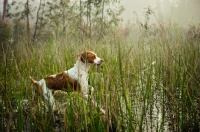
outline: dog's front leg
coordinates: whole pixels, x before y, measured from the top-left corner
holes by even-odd
[[[88,91],[89,93],[88,88],[90,88],[90,92],[92,96],[93,95],[94,89],[93,87],[88,85],[88,82],[86,78],[82,77],[81,80],[82,84],[81,82],[81,92],[83,97],[87,102],[89,97],[88,93]],[[92,105],[97,108],[98,106],[96,101],[91,98]],[[105,113],[105,112],[101,107],[100,110],[104,115]]]
[[[91,98],[92,105],[97,108],[98,107],[97,102],[92,99]],[[83,94],[83,98],[87,101],[88,101],[88,94]],[[105,112],[101,107],[100,110],[104,115],[105,113]]]

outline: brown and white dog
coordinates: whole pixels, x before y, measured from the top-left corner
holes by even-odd
[[[78,59],[72,68],[66,71],[64,71],[60,73],[48,76],[44,78],[39,81],[35,81],[34,79],[30,77],[32,83],[36,85],[41,91],[43,95],[44,99],[45,102],[49,104],[55,109],[54,97],[53,96],[54,91],[58,90],[65,91],[79,91],[82,93],[81,94],[85,100],[88,100],[89,93],[88,76],[88,72],[90,68],[90,66],[97,65],[101,65],[103,62],[103,60],[97,56],[94,52],[90,51],[86,51],[80,54]],[[97,103],[93,100],[92,99],[92,104],[96,107],[97,107]],[[104,115],[105,113],[105,112],[101,107],[100,110]],[[91,89],[91,92],[95,91],[94,90],[93,86]]]

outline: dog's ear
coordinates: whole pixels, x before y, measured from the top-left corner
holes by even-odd
[[[77,56],[80,56],[81,61],[84,63],[86,63],[87,57],[87,52],[86,51]]]

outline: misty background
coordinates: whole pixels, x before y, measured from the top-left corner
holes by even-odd
[[[134,15],[133,12],[136,12],[138,16],[141,20],[144,19],[144,13],[145,9],[143,8],[146,8],[150,6],[153,11],[158,19],[162,24],[175,23],[179,24],[183,26],[193,25],[199,24],[200,16],[200,1],[198,0],[147,0],[123,0],[122,3],[125,9],[126,10],[122,13],[122,17],[125,21],[130,20],[132,21],[134,19]],[[150,19],[150,23],[155,23],[156,21],[155,17],[151,17]]]
[[[148,8],[152,8],[150,9],[154,12],[155,16],[151,15],[149,21],[150,24],[154,24],[152,23],[158,24],[158,20],[163,25],[171,23],[175,23],[181,26],[186,27],[190,25],[198,25],[200,21],[200,0],[122,0],[119,4],[119,5],[115,5],[110,4],[108,8],[119,8],[119,6],[120,5],[124,6],[124,10],[120,16],[123,20],[122,24],[124,25],[128,22],[130,23],[134,22],[137,18],[141,20],[139,21],[144,21],[145,15],[145,10]],[[40,0],[36,0],[32,1],[32,0],[30,2],[32,7],[38,8]],[[0,0],[0,12],[2,16],[3,8],[3,0]],[[25,0],[17,0],[17,2],[21,2],[25,3],[27,1]],[[15,0],[8,0],[8,4],[10,4]],[[31,20],[31,23],[35,23],[35,19]],[[17,11],[14,9],[12,9],[12,13],[13,12]],[[74,2],[77,0],[72,0],[70,2]],[[45,0],[48,1],[53,1],[51,0]],[[36,16],[36,12],[35,10],[35,14]]]

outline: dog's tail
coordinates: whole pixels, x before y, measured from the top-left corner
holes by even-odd
[[[30,76],[31,77],[29,77],[32,83],[38,87],[40,86],[39,83]]]

